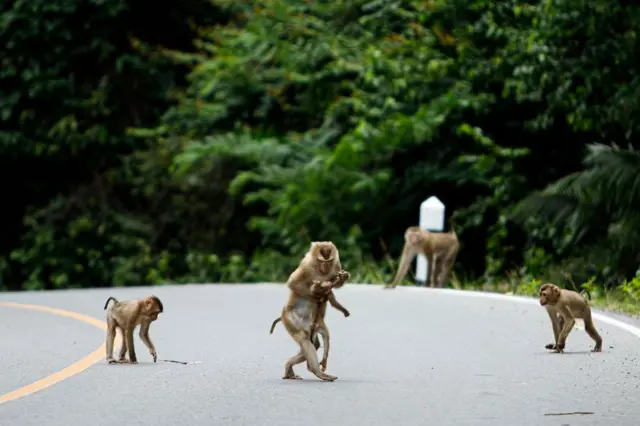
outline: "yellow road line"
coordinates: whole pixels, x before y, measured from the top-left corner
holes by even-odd
[[[0,395],[0,404],[21,398],[47,388],[63,380],[80,373],[99,361],[105,359],[105,343],[100,348],[83,358],[57,372],[11,392]],[[10,302],[0,302],[0,306],[39,311],[60,316],[69,317],[105,330],[107,326],[105,322],[92,317],[77,313],[60,309],[37,305],[25,304]],[[116,338],[115,346],[119,347],[121,343],[120,333]]]

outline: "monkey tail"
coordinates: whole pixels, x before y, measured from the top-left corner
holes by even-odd
[[[455,233],[456,233],[455,228],[455,220],[453,215],[449,218],[450,232]]]
[[[278,317],[277,319],[273,321],[270,331],[270,334],[272,334],[274,330],[277,323],[281,321],[281,317]]]
[[[107,300],[104,306],[103,310],[106,310],[108,305],[111,300],[112,300],[116,303],[118,303],[118,300],[115,298],[110,296]]]
[[[588,290],[584,289],[578,293],[584,298],[585,298],[585,294],[590,302],[591,300],[591,296]]]

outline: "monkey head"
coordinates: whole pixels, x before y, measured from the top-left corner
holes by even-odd
[[[157,320],[159,313],[163,313],[163,305],[158,297],[152,295],[144,299],[144,311],[149,317],[152,321]]]
[[[333,242],[329,241],[316,241],[311,243],[311,247],[310,251],[313,259],[319,272],[324,275],[328,275],[336,263],[339,262],[339,254],[337,249]]]
[[[424,239],[424,231],[418,226],[411,226],[406,229],[405,234],[405,241],[411,245],[416,246],[421,245]]]
[[[553,305],[557,302],[561,294],[561,291],[559,287],[553,284],[549,283],[544,283],[540,288],[539,293],[539,297],[540,305],[544,306],[548,304]]]

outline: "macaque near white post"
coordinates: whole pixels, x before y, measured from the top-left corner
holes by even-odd
[[[420,204],[419,223],[420,228],[433,232],[442,232],[444,228],[445,216],[445,206],[437,197],[431,196]],[[418,254],[417,258],[416,275],[416,281],[422,285],[425,282],[429,272],[426,257],[422,254]]]

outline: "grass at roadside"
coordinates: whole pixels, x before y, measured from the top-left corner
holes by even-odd
[[[590,304],[596,308],[609,312],[622,313],[632,316],[640,316],[640,275],[631,280],[626,282],[618,287],[610,289],[605,289],[593,280],[580,284],[572,283],[567,284],[566,288],[578,291],[586,289],[591,297]],[[516,277],[497,283],[488,283],[484,281],[459,280],[454,273],[448,286],[457,289],[483,291],[524,296],[537,297],[539,288],[544,281],[538,280],[529,280]],[[386,269],[371,263],[357,265],[350,281],[365,284],[371,284],[390,283],[393,277],[389,270],[395,271],[391,262]],[[413,271],[410,271],[400,285],[414,286]]]

